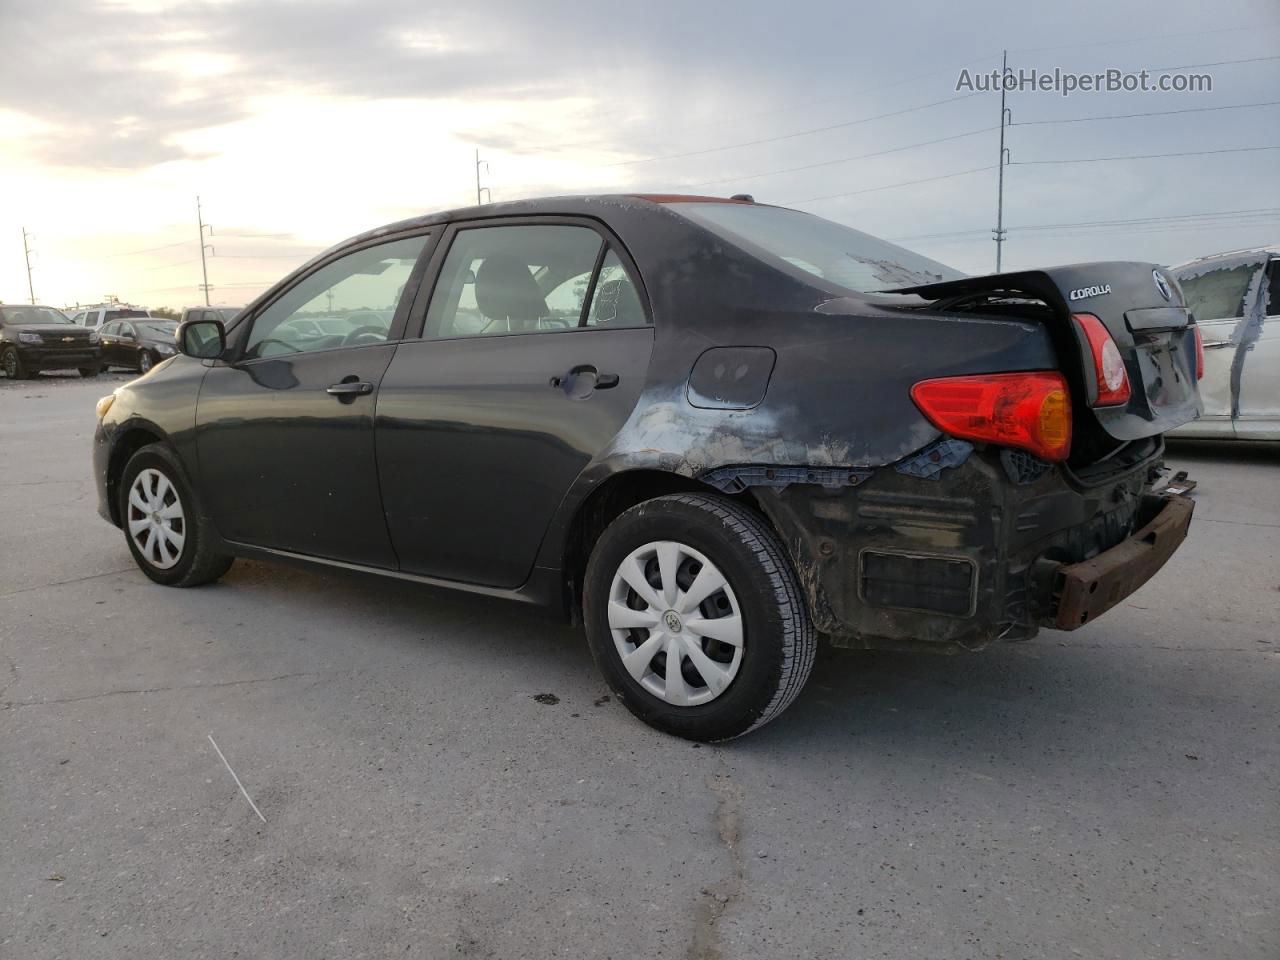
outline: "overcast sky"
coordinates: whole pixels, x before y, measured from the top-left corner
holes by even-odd
[[[1280,242],[1280,148],[1280,131],[1280,104],[1280,79],[1280,4],[1275,0],[1085,0],[1073,3],[805,0],[590,2],[364,0],[179,3],[0,0],[0,300],[27,299],[21,229],[31,231],[36,298],[57,305],[97,301],[109,293],[143,305],[180,307],[200,300],[195,195],[214,227],[209,272],[215,302],[242,303],[322,247],[381,222],[474,202],[474,149],[489,162],[484,177],[495,201],[554,193],[636,191],[754,194],[761,201],[793,205],[908,245],[970,273],[993,271],[999,93],[957,94],[959,70],[992,71],[1007,46],[1012,67],[1088,72],[1217,64],[1189,71],[1212,74],[1211,93],[1011,93],[1005,197],[1006,269],[1093,259],[1138,259],[1169,263],[1227,249]],[[1232,109],[1074,122],[1078,118],[1241,105]],[[1077,162],[1060,161],[1213,150],[1236,151],[1193,156]]]

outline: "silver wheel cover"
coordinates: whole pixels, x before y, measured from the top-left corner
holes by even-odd
[[[740,671],[744,651],[744,634],[741,610],[733,590],[723,573],[705,556],[687,545],[672,541],[655,541],[635,549],[622,561],[613,578],[609,595],[607,617],[613,641],[626,671],[652,695],[674,706],[695,706],[707,703],[722,695]]]
[[[176,565],[182,556],[187,528],[183,506],[176,488],[163,473],[153,467],[142,470],[135,478],[128,493],[126,524],[128,535],[144,558],[152,565],[160,569],[168,569]]]

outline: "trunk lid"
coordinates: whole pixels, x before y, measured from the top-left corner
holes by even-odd
[[[1096,424],[1114,441],[1128,441],[1161,434],[1196,417],[1201,409],[1196,382],[1196,351],[1189,313],[1176,280],[1159,266],[1151,263],[1108,261],[967,278],[885,291],[917,295],[931,301],[929,308],[945,312],[983,313],[983,306],[1029,299],[1040,300],[1050,308],[1053,318],[1050,334],[1071,387],[1077,428]],[[1092,407],[1098,393],[1092,355],[1083,331],[1071,316],[1084,313],[1098,317],[1111,335],[1123,357],[1132,392],[1127,404],[1115,407]]]

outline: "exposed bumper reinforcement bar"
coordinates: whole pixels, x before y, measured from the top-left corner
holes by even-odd
[[[1170,494],[1160,498],[1163,504],[1151,521],[1121,543],[1088,560],[1059,568],[1058,605],[1052,626],[1061,630],[1075,629],[1091,621],[1132,594],[1159,570],[1185,539],[1194,508],[1194,502],[1188,497]]]

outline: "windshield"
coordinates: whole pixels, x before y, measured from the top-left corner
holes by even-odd
[[[961,278],[965,275],[940,263],[860,231],[800,211],[745,203],[669,203],[670,207],[735,244],[767,253],[807,272],[852,291],[864,293]]]
[[[42,306],[6,306],[0,309],[0,319],[6,323],[15,325],[58,324],[71,324],[72,322],[67,316],[56,309]]]
[[[103,322],[119,319],[140,318],[145,318],[149,316],[147,310],[131,309],[114,309],[106,311]]]
[[[175,321],[155,321],[151,322],[139,323],[136,325],[142,330],[147,332],[164,336],[172,336],[176,332],[177,324]]]

